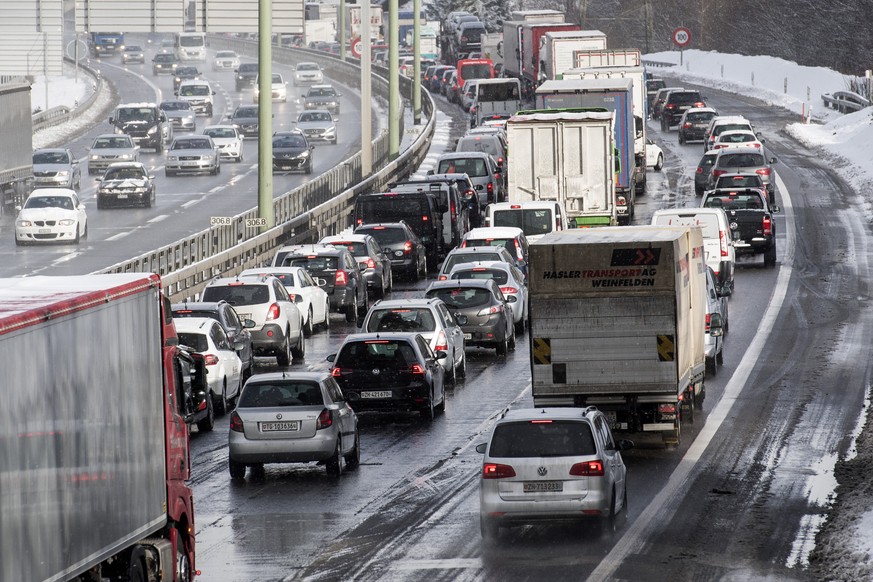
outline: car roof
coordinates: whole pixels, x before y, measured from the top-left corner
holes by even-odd
[[[719,158],[723,152],[727,154],[758,154],[763,156],[763,152],[758,148],[742,146],[736,146],[738,147],[724,148],[718,150],[719,154],[718,153]],[[765,163],[766,163],[766,158],[764,159]]]
[[[499,253],[501,249],[506,252],[506,249],[501,246],[468,246],[466,247],[461,247],[455,248],[449,252],[449,256],[482,252],[486,252],[490,251]]]
[[[206,130],[213,129],[237,129],[235,125],[229,124],[216,124],[214,125],[208,125],[203,128],[204,133]]]
[[[34,154],[39,153],[68,153],[70,149],[66,148],[38,148],[33,151]]]
[[[693,107],[686,110],[683,115],[694,113],[702,113],[704,112],[709,113],[713,113],[718,114],[717,110],[711,107]]]
[[[498,423],[528,420],[550,419],[573,420],[579,420],[583,421],[588,419],[587,414],[597,410],[594,406],[585,409],[577,407],[530,408],[520,408],[508,410],[498,421]]]
[[[232,308],[229,303],[223,300],[219,301],[213,302],[204,302],[184,301],[172,304],[170,308],[174,311],[181,309],[205,311],[213,311],[218,312],[221,305],[225,304]]]
[[[474,228],[468,231],[465,235],[465,240],[477,238],[514,238],[520,235],[523,235],[523,230],[516,227],[502,227],[484,227]]]
[[[395,332],[387,332],[359,333],[349,334],[343,344],[344,345],[348,343],[355,342],[375,340],[400,340],[407,341],[411,344],[415,345],[414,337],[422,334],[411,332]]]
[[[377,223],[368,223],[362,224],[356,227],[355,230],[356,231],[360,229],[367,228],[381,227],[386,229],[389,228],[411,230],[408,224],[404,222],[381,222]]]
[[[250,278],[252,279],[247,278],[243,281],[236,277],[232,277],[216,278],[210,281],[206,286],[226,286],[243,283],[248,284],[265,284],[272,280],[276,280],[274,277],[266,276],[258,279]]]
[[[277,252],[282,252],[286,253],[286,257],[291,254],[309,255],[326,254],[332,255],[347,252],[345,249],[340,248],[330,245],[326,245],[318,243],[314,244],[290,245],[281,247]]]
[[[335,242],[365,242],[372,238],[370,234],[353,234],[339,235],[333,235],[322,237],[318,243],[327,245],[327,244]]]
[[[277,266],[273,267],[263,267],[246,269],[240,273],[239,277],[246,277],[254,275],[269,275],[273,273],[295,273],[301,271],[305,271],[305,267],[295,266]]]
[[[451,152],[443,154],[438,158],[437,162],[444,160],[451,159],[476,158],[494,158],[491,154],[484,152],[469,151],[467,152]]]
[[[109,165],[107,169],[126,168],[135,168],[142,169],[148,173],[148,170],[142,162],[134,161],[123,161],[121,162],[114,162]]]
[[[76,195],[76,191],[68,188],[54,187],[48,187],[44,188],[40,188],[35,190],[28,195],[28,198],[34,197],[63,196],[63,195],[72,197],[72,195]]]
[[[496,282],[492,279],[447,279],[440,281],[438,280],[431,283],[427,290],[434,289],[469,287],[487,288],[490,290],[497,288]]]
[[[392,309],[400,307],[426,307],[431,308],[435,307],[437,302],[442,303],[442,300],[435,298],[409,298],[403,299],[380,300],[373,304],[370,309]]]
[[[495,269],[502,270],[509,272],[511,269],[512,265],[503,261],[473,261],[471,262],[459,263],[453,266],[450,272],[450,274],[456,271],[461,270],[477,268]]]

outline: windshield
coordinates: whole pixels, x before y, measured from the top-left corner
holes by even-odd
[[[318,70],[319,68],[317,64],[311,63],[302,63],[297,66],[297,70],[305,71]]]
[[[37,152],[33,154],[32,164],[66,164],[70,163],[69,157],[66,152]]]
[[[370,332],[385,331],[410,332],[426,332],[435,331],[436,323],[432,313],[429,309],[414,309],[398,308],[387,310],[374,310],[368,320],[366,331]]]
[[[320,386],[315,382],[293,381],[295,382],[284,381],[286,382],[248,382],[239,398],[238,407],[243,408],[286,407],[315,405],[324,406],[324,401]]]
[[[285,135],[274,138],[273,143],[273,148],[302,148],[307,146],[306,141],[304,137],[299,135]]]
[[[234,306],[239,306],[254,305],[266,303],[270,300],[270,294],[267,285],[261,284],[235,284],[231,285],[225,285],[206,287],[203,292],[202,301],[207,302],[217,302],[223,300]]]
[[[357,233],[362,234],[368,234],[374,237],[380,245],[385,246],[404,242],[408,240],[406,234],[403,229],[399,228],[373,227],[375,228],[361,229],[356,230]]]
[[[63,196],[32,196],[26,200],[24,208],[28,209],[37,208],[59,208],[69,210],[75,209],[71,198]]]
[[[545,234],[552,231],[553,220],[551,211],[546,209],[509,209],[494,211],[492,221],[494,226],[500,226],[521,228],[526,236],[535,235]]]
[[[587,422],[579,422],[555,420],[547,423],[541,423],[529,421],[503,423],[495,427],[488,453],[490,457],[518,458],[529,457],[543,457],[582,456],[595,455],[597,452],[591,429]]]
[[[231,51],[218,51],[216,54],[216,58],[235,58],[237,54]]]
[[[330,113],[326,112],[312,111],[314,112],[307,112],[301,113],[298,119],[298,122],[324,122],[331,121],[331,117]]]
[[[118,137],[112,137],[98,138],[93,145],[93,149],[120,149],[133,148],[132,144],[126,136],[120,136]]]
[[[184,140],[178,140],[174,142],[171,148],[173,150],[193,150],[212,149],[209,141],[204,139],[186,139]]]
[[[315,272],[332,271],[338,268],[338,256],[293,256],[291,257],[286,257],[284,261],[283,266],[303,267],[311,272]]]
[[[246,107],[244,108],[238,108],[234,114],[234,118],[254,118],[258,117],[258,107]]]
[[[489,176],[484,158],[457,158],[453,159],[440,160],[436,173],[442,174],[451,173],[465,173],[471,177],[480,177]]]
[[[124,168],[111,168],[107,170],[104,176],[104,180],[143,179],[145,176],[141,168],[135,167],[126,167]]]
[[[154,56],[154,62],[172,62],[176,60],[175,55],[168,53],[160,53]]]
[[[181,36],[179,40],[180,46],[187,47],[199,47],[204,46],[205,42],[204,36],[196,35],[194,36]]]
[[[120,108],[117,113],[117,118],[119,122],[140,121],[154,123],[155,115],[153,108],[140,108],[126,107],[124,108]]]
[[[187,101],[173,101],[171,102],[165,102],[161,103],[160,108],[165,111],[173,111],[190,110],[192,105]]]
[[[307,96],[312,97],[323,97],[334,96],[337,94],[333,88],[314,88],[309,91]]]
[[[205,85],[188,85],[180,87],[179,94],[182,96],[208,96],[211,92],[209,86]]]
[[[465,64],[460,67],[459,75],[463,80],[478,79],[491,79],[493,70],[490,64],[484,63],[481,64]]]
[[[204,131],[205,134],[213,138],[235,138],[237,134],[234,128],[212,128]]]
[[[492,300],[492,293],[487,289],[478,287],[474,288],[452,287],[448,288],[431,289],[426,295],[429,299],[435,297],[441,299],[449,308],[460,309],[471,307],[477,307],[490,304]]]

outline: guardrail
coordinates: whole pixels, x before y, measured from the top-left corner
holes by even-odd
[[[102,88],[103,80],[101,75],[89,66],[82,63],[78,64],[82,71],[93,79],[94,83],[94,89],[87,99],[72,110],[66,106],[58,106],[37,113],[32,116],[33,131],[36,132],[46,128],[62,124],[88,110],[95,100]],[[75,61],[65,55],[64,61],[75,65]]]
[[[823,94],[821,96],[826,108],[830,108],[835,109],[842,113],[855,112],[870,106],[871,104],[870,100],[857,93],[849,91],[838,91],[831,94]]]
[[[643,59],[642,63],[645,67],[656,68],[676,67],[678,64],[671,62],[667,62],[655,61]]]
[[[258,209],[254,208],[233,217],[229,225],[213,226],[184,239],[104,269],[99,273],[136,272],[153,272],[162,275],[166,295],[174,302],[197,295],[209,281],[217,276],[233,276],[247,268],[260,266],[269,261],[280,245],[315,241],[321,236],[338,233],[351,225],[354,201],[361,192],[384,190],[388,184],[415,171],[426,156],[435,129],[434,102],[427,92],[423,90],[423,113],[429,121],[414,142],[393,161],[388,159],[388,134],[384,131],[373,143],[373,167],[380,169],[369,177],[362,176],[360,151],[321,176],[274,199],[274,215],[277,226],[262,234],[249,234],[257,231],[246,227],[246,220],[258,217]],[[300,49],[283,49],[273,47],[274,61],[288,64],[304,60],[315,61],[331,69],[331,77],[350,86],[359,86],[360,70],[353,60],[343,62],[323,52]],[[212,47],[225,48],[249,55],[256,54],[256,44],[250,41],[210,37]],[[374,93],[387,98],[387,78],[374,75],[372,82]],[[411,79],[400,78],[401,91],[408,97],[412,86]]]

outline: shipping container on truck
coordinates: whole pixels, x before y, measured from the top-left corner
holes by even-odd
[[[542,40],[546,33],[561,31],[580,31],[580,26],[572,23],[557,23],[527,22],[521,26],[521,46],[522,76],[532,87],[536,87],[542,80],[539,73],[540,57],[540,52],[542,45]]]
[[[520,78],[522,69],[521,58],[521,27],[526,22],[540,22],[563,23],[565,19],[564,13],[554,10],[511,11],[509,19],[503,23],[503,43],[501,52],[504,65],[504,70],[506,75]]]
[[[470,111],[472,121],[471,125],[477,126],[481,124],[484,117],[496,114],[514,114],[521,109],[521,85],[519,79],[509,78],[497,78],[495,79],[484,79],[479,81],[476,87],[476,96]]]
[[[705,271],[701,230],[696,227],[667,227],[635,226],[604,229],[581,229],[550,233],[530,245],[529,304],[532,387],[534,406],[596,406],[606,413],[614,430],[659,435],[665,444],[679,444],[682,421],[692,421],[704,398],[704,339],[707,309]]]
[[[0,215],[6,212],[12,213],[14,206],[22,204],[32,188],[33,175],[32,170],[32,139],[33,131],[31,99],[31,86],[25,83],[0,84],[0,127],[2,131],[3,139],[0,145],[0,206]]]
[[[77,580],[141,580],[191,582],[195,577],[193,495],[186,483],[190,475],[189,431],[186,423],[193,370],[186,352],[179,347],[167,300],[162,296],[159,276],[146,273],[0,279],[0,447],[0,580],[18,581]]]
[[[92,57],[108,57],[116,54],[122,51],[124,47],[124,33],[120,32],[92,32],[90,35],[89,50]]]
[[[588,51],[596,49],[606,49],[606,34],[598,30],[580,30],[576,31],[549,31],[541,39],[539,76],[541,80],[561,79],[563,71],[575,68],[575,54],[580,51]]]
[[[615,113],[615,144],[621,162],[615,187],[616,197],[616,210],[620,223],[627,224],[633,219],[638,167],[637,169],[634,149],[635,127],[633,112],[633,82],[629,79],[577,80],[548,80],[536,90],[536,105],[538,109],[556,109],[597,107],[606,109]]]
[[[576,227],[609,226],[616,224],[614,134],[614,113],[605,110],[580,112],[559,111],[523,111],[511,117],[506,124],[508,150],[512,157],[507,167],[508,202],[556,201],[563,207],[570,226]]]

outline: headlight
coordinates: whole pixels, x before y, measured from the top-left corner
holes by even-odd
[[[55,175],[59,178],[65,178],[69,177],[70,173],[69,171],[58,171]]]
[[[178,160],[178,156],[176,155],[169,155],[167,158],[168,161],[176,161]]]
[[[127,160],[132,158],[132,155],[130,154],[122,154],[118,157],[123,160]]]
[[[58,221],[59,226],[71,226],[75,224],[75,220],[73,219],[63,219]]]
[[[19,220],[15,223],[20,227],[29,227],[33,226],[33,225],[32,221],[28,220]]]
[[[310,151],[309,150],[305,150],[299,154],[298,155],[297,157],[300,158],[305,158],[309,157],[310,153]]]
[[[90,156],[91,161],[92,160],[99,160],[100,158],[100,156],[96,154],[94,154]]]
[[[148,129],[147,133],[149,134],[153,134],[157,132],[158,129],[157,126],[152,126],[152,127]]]

